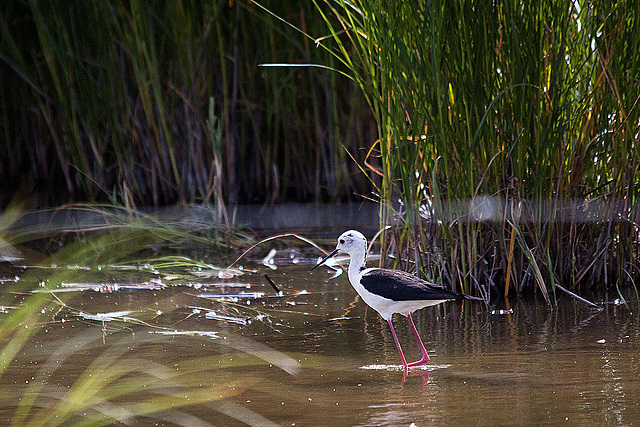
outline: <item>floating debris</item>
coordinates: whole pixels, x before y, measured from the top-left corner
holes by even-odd
[[[261,264],[273,270],[277,270],[277,266],[275,264],[275,256],[277,252],[275,248],[272,248],[267,255],[267,256],[262,259]]]
[[[217,272],[217,277],[221,279],[227,279],[232,278],[239,275],[244,273],[239,271],[225,270],[221,270]],[[200,271],[194,273],[196,273],[196,276],[199,272]]]
[[[197,297],[202,298],[228,299],[236,301],[243,298],[254,299],[262,298],[264,296],[264,292],[239,292],[241,293],[229,294],[205,293],[198,294]]]
[[[241,270],[194,270],[189,273],[198,277],[202,277],[209,278],[213,277],[221,279],[228,279],[242,275],[245,273]]]
[[[64,282],[60,284],[60,288],[52,289],[37,289],[32,291],[32,293],[49,293],[72,292],[91,290],[103,293],[108,293],[115,292],[122,289],[147,290],[160,290],[167,287],[158,279],[153,280],[140,283],[82,283],[76,282],[68,283]]]
[[[222,279],[226,279],[238,276],[246,272],[241,268],[226,268],[220,267],[201,261],[196,260],[183,256],[166,256],[146,261],[145,263],[134,268],[141,270],[147,270],[151,271],[155,274],[160,274],[161,271],[180,269],[183,271],[187,269],[189,274],[201,277],[216,277]],[[172,275],[176,275],[175,271],[172,271]]]
[[[159,331],[149,331],[149,333],[153,333],[162,335],[181,336],[198,336],[207,337],[215,339],[220,339],[221,337],[219,336],[217,331],[180,331],[176,330],[172,331],[161,330]]]
[[[250,288],[251,284],[247,283],[237,282],[214,282],[196,283],[191,282],[183,284],[184,285],[198,289],[205,287],[219,287],[224,288],[222,287],[237,288]]]
[[[122,311],[111,312],[103,313],[99,313],[93,314],[82,312],[82,311],[77,314],[78,316],[88,320],[103,321],[101,322],[117,320],[125,321],[138,320],[128,316],[133,312],[128,310],[124,310]]]
[[[205,318],[209,319],[225,321],[239,324],[243,325],[247,325],[252,323],[252,319],[248,317],[246,318],[236,317],[225,315],[220,314],[213,310],[207,308],[196,306],[187,306],[192,309],[192,315],[200,314],[204,312]],[[254,318],[260,321],[264,320],[265,315],[259,315]]]
[[[247,325],[251,323],[251,318],[242,318],[223,315],[217,313],[213,310],[205,312],[205,318],[215,320],[220,320],[243,325]]]
[[[204,283],[192,282],[188,282],[186,283],[181,283],[181,285],[191,287],[197,290],[204,288],[215,287],[224,287],[228,285],[225,283]],[[246,284],[229,284],[232,285],[228,287],[237,287],[250,288],[250,285]],[[239,286],[234,286],[237,285]]]

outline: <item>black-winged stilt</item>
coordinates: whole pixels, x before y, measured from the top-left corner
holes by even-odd
[[[355,230],[349,230],[339,236],[336,249],[309,270],[316,268],[338,253],[347,253],[351,258],[348,270],[348,276],[352,285],[364,302],[374,309],[388,322],[405,370],[411,366],[425,365],[430,359],[410,314],[422,308],[439,304],[449,300],[482,300],[481,298],[460,294],[445,290],[435,285],[406,272],[398,270],[366,267],[367,241],[363,234]],[[408,318],[421,351],[423,357],[415,362],[407,363],[393,325],[392,319],[393,313],[398,313]]]

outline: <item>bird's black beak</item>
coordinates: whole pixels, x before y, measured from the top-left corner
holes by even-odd
[[[310,269],[309,272],[320,266],[325,263],[328,259],[336,255],[339,251],[339,249],[336,249],[333,251],[324,258],[317,264]]]

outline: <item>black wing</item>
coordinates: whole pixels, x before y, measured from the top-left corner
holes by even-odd
[[[448,291],[408,273],[399,270],[381,269],[374,269],[362,275],[361,283],[366,290],[372,293],[395,301],[418,300],[455,300],[470,299],[468,296]]]

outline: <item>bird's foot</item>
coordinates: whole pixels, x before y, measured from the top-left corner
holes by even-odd
[[[422,359],[415,362],[410,363],[406,366],[410,367],[417,366],[421,366],[427,364],[430,360],[431,359],[427,356],[425,357],[422,358]]]

